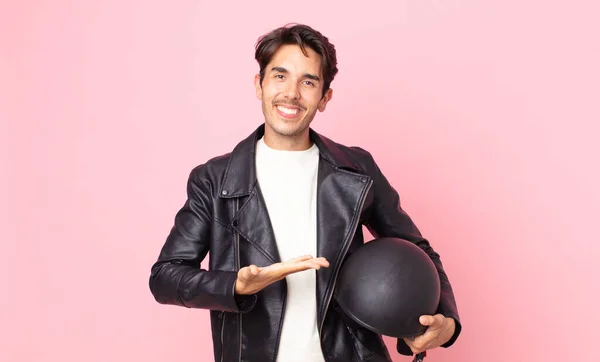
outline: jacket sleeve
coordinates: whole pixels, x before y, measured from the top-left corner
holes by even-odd
[[[441,297],[437,313],[454,319],[456,326],[455,332],[451,339],[441,347],[449,347],[456,341],[462,329],[454,294],[448,277],[444,270],[439,254],[433,249],[428,241],[422,235],[408,214],[402,209],[399,194],[390,184],[370,154],[370,173],[373,178],[374,198],[373,208],[370,212],[365,226],[375,238],[384,237],[397,237],[415,243],[429,255],[436,267],[440,278],[441,286]],[[403,339],[398,339],[397,344],[398,353],[411,356],[412,352]]]
[[[158,303],[174,305],[192,308],[198,308],[231,312],[244,312],[251,309],[255,301],[256,296],[244,297],[234,296],[237,272],[233,271],[205,270],[200,268],[201,263],[209,251],[213,218],[212,213],[212,187],[209,181],[201,175],[205,172],[201,165],[192,171],[187,181],[187,199],[183,206],[176,214],[173,226],[164,244],[157,260],[151,268],[149,283],[151,292]]]

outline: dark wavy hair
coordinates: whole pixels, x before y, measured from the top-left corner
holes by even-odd
[[[265,74],[265,69],[278,49],[283,45],[297,45],[301,48],[303,53],[308,56],[305,47],[308,47],[321,56],[321,62],[324,81],[323,96],[330,87],[330,85],[338,71],[337,64],[336,51],[334,45],[329,42],[328,38],[322,35],[321,33],[306,25],[298,24],[288,24],[261,36],[255,46],[255,56],[260,68],[260,84],[262,84]]]

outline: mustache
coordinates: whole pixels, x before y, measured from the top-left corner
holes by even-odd
[[[274,100],[273,103],[274,106],[281,105],[289,105],[297,107],[302,109],[303,110],[307,109],[303,106],[303,105],[296,101],[288,100]]]

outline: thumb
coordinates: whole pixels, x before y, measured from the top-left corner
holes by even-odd
[[[251,265],[247,267],[244,267],[240,270],[238,274],[238,278],[245,282],[252,279],[259,273],[259,269],[255,265]]]
[[[419,318],[419,322],[423,325],[425,326],[429,326],[433,324],[435,322],[435,318],[432,316],[426,315],[424,315]]]
[[[442,328],[445,322],[445,318],[442,314],[437,314],[433,316],[431,315],[424,315],[419,318],[420,323],[425,326],[429,326],[431,330],[432,329],[437,329]]]
[[[256,276],[260,272],[261,268],[260,268],[255,265],[251,265],[248,267],[252,276]]]

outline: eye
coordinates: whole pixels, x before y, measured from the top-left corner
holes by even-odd
[[[284,79],[284,75],[280,74],[277,74],[276,73],[275,78],[280,79]]]
[[[313,82],[308,80],[304,82],[306,85],[313,87],[315,86]]]

